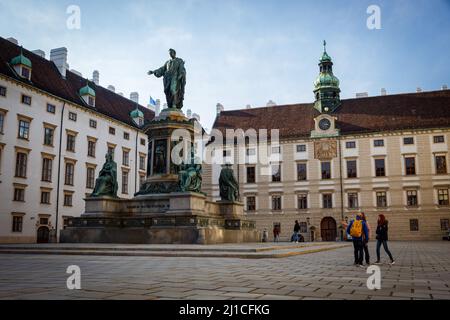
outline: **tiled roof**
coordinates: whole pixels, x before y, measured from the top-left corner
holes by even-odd
[[[95,108],[86,105],[77,92],[86,85],[86,79],[79,76],[71,71],[67,70],[66,75],[66,80],[62,77],[54,63],[27,50],[23,49],[23,54],[32,61],[32,69],[31,82],[17,76],[9,65],[10,60],[20,54],[20,47],[0,36],[0,74],[2,74],[28,84],[45,91],[53,95],[89,109],[95,110],[100,113],[132,126],[136,127],[130,116],[130,112],[136,109],[136,104],[132,101],[94,83],[89,81],[89,86],[95,90],[96,94]],[[154,112],[140,105],[140,109],[144,112],[145,121],[151,121],[154,117]]]
[[[342,100],[342,104],[332,115],[337,117],[336,125],[342,134],[346,134],[393,131],[398,130],[450,127],[450,90],[390,95],[350,99]],[[279,129],[280,137],[286,138],[293,137],[308,137],[314,128],[314,118],[320,114],[311,104],[305,104],[283,105],[270,107],[224,111],[217,117],[213,127],[224,132],[228,128],[239,128],[246,130],[252,128],[257,129]]]

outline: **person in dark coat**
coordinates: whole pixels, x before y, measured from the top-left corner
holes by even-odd
[[[388,247],[388,222],[383,214],[380,214],[378,220],[376,232],[377,246],[376,245],[377,260],[375,264],[379,264],[380,262],[380,250],[382,244],[385,251],[388,255],[391,261],[391,265],[395,264],[395,261]]]

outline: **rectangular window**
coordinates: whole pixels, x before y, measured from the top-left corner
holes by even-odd
[[[22,95],[21,100],[22,103],[27,105],[31,105],[32,99],[31,97],[26,95]]]
[[[139,169],[141,170],[145,170],[145,161],[146,157],[144,156],[140,156],[139,159]]]
[[[129,166],[129,151],[127,151],[123,150],[123,160],[122,164],[125,166]]]
[[[375,159],[375,176],[378,177],[383,177],[386,175],[385,164],[385,159]]]
[[[86,188],[90,189],[94,189],[95,179],[95,168],[91,167],[87,167],[86,180]]]
[[[124,194],[128,194],[128,172],[124,171],[122,173],[122,193]]]
[[[306,233],[308,232],[307,229],[307,223],[305,222],[301,222],[299,223],[300,227],[300,231],[298,232],[302,233]]]
[[[410,219],[410,231],[419,231],[419,223],[418,219]]]
[[[3,112],[2,114],[0,111],[0,134],[2,134],[4,129],[4,120],[5,116]]]
[[[305,163],[297,163],[297,180],[300,181],[306,181],[307,179],[307,164]]]
[[[68,118],[70,119],[68,120],[75,121],[76,123],[77,119],[77,114],[73,112],[69,112]]]
[[[246,170],[247,183],[255,183],[256,181],[255,171],[255,167],[247,167]]]
[[[75,152],[75,146],[76,136],[72,134],[67,134],[67,145],[66,147],[67,151],[74,152]]]
[[[256,200],[255,196],[250,196],[248,197],[247,198],[247,211],[255,211],[256,209]]]
[[[323,204],[323,208],[328,209],[332,208],[332,194],[323,194],[322,196]]]
[[[18,152],[16,157],[16,161],[15,176],[18,177],[22,178],[26,178],[27,168],[27,154],[25,153]]]
[[[69,162],[67,164],[66,162],[65,175],[65,185],[68,185],[73,186],[74,184],[74,164]]]
[[[130,138],[130,134],[128,132],[124,132],[123,134],[123,138],[126,140],[129,140]]]
[[[348,193],[348,205],[349,209],[355,209],[359,208],[358,199],[358,193]]]
[[[435,156],[436,174],[447,174],[447,169],[446,156]]]
[[[355,160],[348,160],[347,163],[347,178],[357,178],[357,161]]]
[[[23,217],[21,216],[13,216],[12,225],[12,232],[22,232],[23,221]]]
[[[95,129],[96,127],[97,129],[97,121],[92,119],[89,120],[89,125],[90,127]]]
[[[272,209],[275,211],[280,211],[282,208],[281,200],[282,200],[281,196],[279,195],[275,195],[277,196],[272,196]]]
[[[449,219],[441,219],[440,222],[441,226],[441,230],[444,231],[448,232],[450,229]]]
[[[350,142],[346,142],[346,148],[348,149],[352,149],[356,148],[356,142],[354,141],[348,141]]]
[[[54,130],[53,128],[45,127],[44,130],[44,145],[51,146],[53,146]]]
[[[407,206],[412,207],[414,207],[418,205],[418,201],[417,192],[416,190],[408,190],[406,191],[407,197]]]
[[[271,166],[272,170],[272,182],[280,182],[281,180],[281,165],[273,165]]]
[[[114,159],[115,153],[115,147],[111,146],[108,146],[108,152],[107,150],[108,154],[109,154],[113,157],[111,158]]]
[[[280,154],[281,152],[281,147],[279,146],[275,147],[272,147],[271,149],[271,153],[274,154]]]
[[[6,97],[7,89],[6,87],[0,86],[0,96]]]
[[[46,217],[43,217],[39,218],[39,224],[44,225],[48,225],[49,221],[50,220]]]
[[[53,160],[49,158],[43,158],[42,173],[42,181],[49,182],[53,181],[52,180],[52,166]]]
[[[321,165],[321,178],[325,180],[326,179],[331,179],[331,163],[329,162],[322,162]]]
[[[433,139],[434,143],[444,143],[445,141],[445,139],[443,135],[438,135],[440,136],[434,136]]]
[[[405,160],[405,174],[408,175],[415,175],[416,173],[415,162],[415,158],[413,157],[406,157]]]
[[[376,139],[378,140],[374,140],[374,147],[384,147],[384,140],[382,139]]]
[[[25,120],[19,120],[19,129],[18,136],[19,138],[28,140],[29,138],[30,122]]]
[[[448,189],[439,189],[438,192],[438,204],[444,206],[448,206],[449,204],[449,194]]]
[[[50,192],[48,191],[41,191],[41,204],[50,204]]]
[[[230,157],[231,155],[231,150],[223,150],[223,157]]]
[[[96,147],[96,141],[90,140],[88,140],[88,156],[90,157],[94,157],[95,159]]]
[[[382,191],[378,192],[376,192],[376,204],[378,208],[386,208],[387,206],[387,197],[386,192]]]
[[[73,204],[73,195],[70,193],[65,193],[64,196],[64,206],[66,206],[71,207]]]
[[[24,202],[25,200],[25,189],[23,188],[14,188],[14,195],[13,200],[16,201]]]
[[[95,99],[91,96],[89,96],[88,99],[88,103],[90,106],[94,106],[95,102]]]
[[[109,127],[109,134],[114,135],[115,135],[115,128],[111,127]]]
[[[47,104],[47,109],[46,107],[47,112],[52,113],[54,114],[56,110],[56,109],[55,105],[49,104]]]
[[[306,152],[306,145],[302,144],[301,145],[297,145],[296,147],[296,151],[299,153],[302,152]]]
[[[309,209],[308,208],[307,194],[299,194],[298,197],[298,209],[303,210]]]
[[[143,138],[140,139],[140,144],[144,146],[146,145],[146,140]]]
[[[413,145],[414,143],[414,138],[412,137],[406,137],[403,139],[404,145]]]
[[[22,66],[21,71],[21,75],[23,78],[30,79],[30,69],[27,68]]]

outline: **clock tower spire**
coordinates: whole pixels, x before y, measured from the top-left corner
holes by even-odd
[[[333,75],[332,66],[333,68],[333,63],[331,58],[328,54],[326,50],[326,43],[325,39],[323,43],[324,47],[324,51],[321,58],[319,62],[320,72],[318,77],[314,83],[314,87],[315,101],[314,107],[322,113],[331,113],[340,106],[340,96],[339,79]]]

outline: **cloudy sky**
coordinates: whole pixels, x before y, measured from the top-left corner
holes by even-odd
[[[185,61],[188,75],[185,99],[185,106],[200,114],[203,125],[210,129],[215,117],[215,104],[220,101],[227,109],[243,108],[248,104],[262,107],[270,100],[283,104],[313,101],[312,84],[318,73],[317,63],[322,51],[322,40],[327,39],[329,52],[335,64],[334,72],[341,81],[342,97],[353,98],[356,92],[367,92],[376,96],[384,86],[390,94],[416,91],[417,86],[427,90],[437,90],[445,83],[450,84],[450,69],[448,60],[450,49],[450,0],[341,0],[290,1],[286,0],[186,0],[142,1],[64,0],[0,0],[0,37],[16,37],[22,45],[30,50],[43,49],[49,57],[50,49],[63,46],[69,48],[69,65],[91,79],[93,70],[99,70],[101,86],[113,85],[127,96],[133,91],[140,92],[140,104],[147,104],[150,96],[164,100],[162,81],[146,75],[147,71],[161,66],[168,58],[168,49],[173,47]],[[381,30],[367,29],[367,8],[374,4],[381,8]],[[78,5],[81,10],[81,29],[69,30],[65,24],[70,15],[66,12],[69,5]]]

